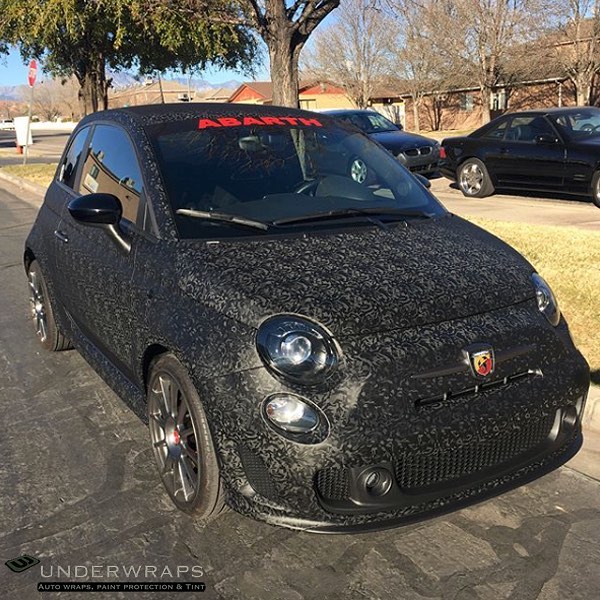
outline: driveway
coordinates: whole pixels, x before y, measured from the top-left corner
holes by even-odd
[[[454,183],[443,177],[431,179],[431,190],[451,212],[464,216],[546,225],[573,226],[584,229],[600,230],[600,210],[590,201],[566,197],[543,198],[528,194],[519,195],[498,193],[486,198],[480,199],[466,198],[456,187]]]
[[[0,489],[0,595],[7,600],[26,600],[59,595],[36,591],[40,581],[197,581],[188,575],[158,578],[157,573],[200,567],[206,590],[199,598],[237,600],[504,600],[589,600],[598,596],[600,573],[600,482],[565,467],[521,488],[455,513],[390,531],[357,535],[323,536],[275,528],[229,512],[206,527],[174,509],[164,494],[153,464],[146,427],[74,351],[51,354],[38,349],[28,314],[25,278],[21,264],[22,245],[36,214],[35,206],[22,203],[22,197],[36,205],[36,197],[12,188],[0,191]],[[3,563],[25,553],[42,561],[27,571],[14,574]],[[109,593],[103,598],[189,598],[193,594]],[[155,566],[154,575],[122,576],[122,566],[139,570]],[[105,576],[110,565],[120,568],[118,576]],[[87,598],[86,594],[70,593],[60,597]]]

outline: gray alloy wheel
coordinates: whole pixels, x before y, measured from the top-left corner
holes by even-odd
[[[31,314],[33,321],[37,338],[41,346],[50,351],[57,351],[71,348],[70,341],[61,334],[55,321],[46,285],[38,263],[35,259],[30,265],[27,272],[29,291],[29,298]]]
[[[186,512],[193,513],[201,519],[207,520],[216,516],[222,511],[224,504],[217,459],[207,421],[197,393],[184,367],[172,354],[163,354],[151,364],[147,395],[147,403],[150,437],[158,471],[167,492],[176,506]]]
[[[600,171],[596,171],[592,179],[591,191],[592,191],[591,195],[592,201],[599,209],[600,207]]]
[[[480,160],[472,158],[462,163],[458,170],[458,182],[461,192],[468,197],[476,197],[481,198],[489,195],[494,192],[494,187],[485,166]]]

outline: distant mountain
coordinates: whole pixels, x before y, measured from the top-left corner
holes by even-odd
[[[15,101],[19,101],[23,100],[23,95],[25,91],[25,86],[0,86],[0,100]]]
[[[147,78],[144,76],[135,76],[127,72],[122,72],[112,73],[112,72],[107,75],[112,78],[112,87],[116,90],[140,84]],[[190,88],[197,90],[203,90],[223,88],[235,89],[239,86],[241,82],[234,79],[223,82],[213,83],[200,78],[192,78],[190,81]],[[188,86],[188,77],[163,77],[163,80],[168,80],[176,82],[183,86]],[[148,79],[156,80],[156,77],[148,77]]]
[[[144,81],[145,77],[135,76],[127,72],[108,72],[107,77],[112,79],[112,87],[116,90],[138,85]],[[241,84],[241,81],[233,79],[222,82],[213,83],[200,78],[192,78],[190,84],[191,88],[198,91],[211,90],[222,88],[234,90]],[[0,86],[0,101],[21,101],[26,97],[27,85],[21,85],[19,86]],[[170,80],[175,81],[184,86],[188,86],[188,80],[185,76],[175,78],[165,78],[165,80]]]

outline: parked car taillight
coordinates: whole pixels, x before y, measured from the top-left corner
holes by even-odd
[[[440,148],[440,152],[439,157],[441,159],[445,159],[447,156],[445,149],[442,145]]]

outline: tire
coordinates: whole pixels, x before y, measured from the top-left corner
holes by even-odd
[[[49,351],[60,351],[72,348],[70,342],[60,331],[56,323],[52,307],[50,301],[47,287],[38,262],[34,259],[29,266],[27,273],[29,288],[29,298],[32,317],[37,337],[40,344],[43,348]]]
[[[460,189],[464,196],[482,198],[491,195],[494,191],[494,187],[484,163],[479,160],[474,158],[470,158],[463,162],[460,166],[457,173],[457,181]]]
[[[152,447],[159,475],[171,500],[181,510],[207,522],[217,517],[225,509],[224,496],[217,456],[208,425],[207,419],[198,394],[186,370],[173,354],[168,353],[159,356],[150,365],[147,390],[148,422]]]
[[[591,198],[593,203],[600,209],[600,170],[595,172],[592,179],[591,190]]]

